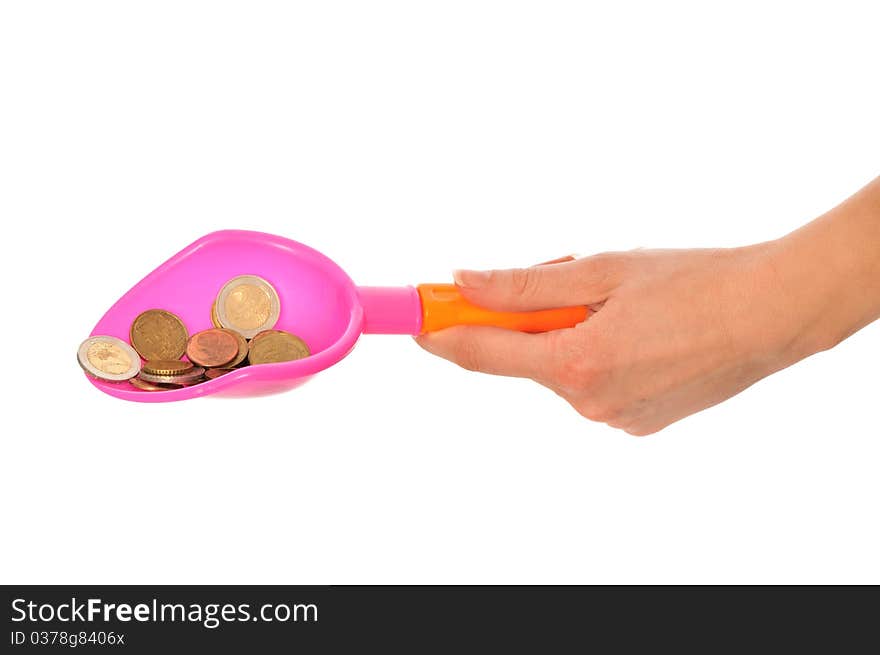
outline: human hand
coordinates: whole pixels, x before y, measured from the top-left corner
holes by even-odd
[[[420,336],[416,340],[425,350],[475,371],[534,379],[560,395],[584,416],[638,436],[653,433],[682,418],[727,399],[762,378],[834,343],[815,327],[823,310],[820,295],[811,293],[810,285],[792,281],[787,271],[800,264],[782,241],[735,249],[691,250],[653,250],[607,253],[572,261],[512,270],[456,272],[455,279],[463,295],[476,304],[495,310],[526,311],[584,304],[595,310],[587,320],[573,328],[529,335],[499,328],[462,326]]]

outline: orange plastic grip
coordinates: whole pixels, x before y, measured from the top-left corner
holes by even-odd
[[[439,330],[457,325],[477,325],[494,326],[531,333],[544,332],[557,329],[572,327],[587,319],[588,311],[585,306],[578,306],[527,312],[502,312],[489,310],[473,304],[465,299],[454,284],[422,284],[417,287],[422,306],[423,319],[422,324],[422,333]]]

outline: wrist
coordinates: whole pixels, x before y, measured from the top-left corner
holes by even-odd
[[[875,182],[846,202],[802,228],[778,240],[762,245],[774,276],[782,309],[793,319],[790,346],[791,356],[799,359],[833,347],[858,330],[880,317],[880,184]]]
[[[834,311],[835,301],[841,281],[836,271],[828,270],[823,264],[821,245],[810,239],[801,239],[792,234],[782,238],[762,245],[767,264],[766,268],[776,299],[774,318],[781,326],[778,348],[786,366],[807,357],[834,347],[848,335],[848,320]]]

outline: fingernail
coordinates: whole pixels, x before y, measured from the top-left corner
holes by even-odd
[[[464,288],[477,289],[486,286],[490,276],[490,272],[486,271],[460,270],[455,270],[452,275],[457,286]]]

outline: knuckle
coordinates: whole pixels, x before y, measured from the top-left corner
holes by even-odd
[[[512,295],[521,298],[527,298],[535,293],[538,286],[538,279],[539,275],[538,268],[522,268],[512,269],[510,273],[510,288]]]
[[[624,277],[631,267],[633,258],[629,253],[613,252],[602,252],[581,260],[581,269],[589,286],[605,291],[614,287],[618,281]]]
[[[630,436],[637,437],[645,437],[654,434],[659,430],[647,428],[643,426],[630,426],[622,429]]]
[[[581,392],[591,393],[598,389],[605,375],[605,369],[603,357],[598,353],[593,351],[587,352],[587,347],[581,342],[575,341],[560,345],[556,349],[552,371],[555,380],[562,388]]]
[[[607,251],[594,254],[585,260],[595,266],[601,266],[607,268],[616,265],[625,257],[625,253]]]
[[[605,422],[608,426],[625,432],[629,429],[630,423],[626,418],[622,409],[611,410],[612,417]]]
[[[553,377],[560,387],[569,390],[584,390],[589,387],[589,373],[588,366],[579,358],[566,357],[558,359],[553,371]]]
[[[607,423],[614,420],[618,413],[611,407],[600,402],[587,402],[580,403],[574,407],[582,416],[592,421],[602,423]]]

